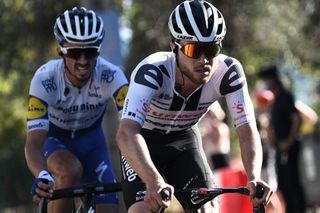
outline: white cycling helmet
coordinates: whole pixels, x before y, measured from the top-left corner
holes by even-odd
[[[96,45],[100,45],[103,39],[105,33],[102,19],[96,15],[94,11],[85,9],[84,7],[79,8],[75,7],[71,10],[67,10],[57,18],[54,27],[54,34],[57,41],[61,45],[66,42],[76,44],[86,44],[91,43]]]
[[[172,36],[176,39],[184,39],[189,41],[204,42],[215,42],[223,40],[226,33],[226,28],[224,19],[220,11],[215,7],[211,4],[206,1],[198,0],[187,0],[178,5],[173,11],[170,15],[168,25]]]

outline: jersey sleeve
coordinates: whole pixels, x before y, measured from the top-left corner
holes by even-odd
[[[115,81],[114,83],[112,95],[113,101],[119,113],[119,117],[121,115],[124,103],[125,98],[127,94],[128,88],[128,83],[127,79],[125,75],[121,69],[118,69],[116,72]]]
[[[130,83],[127,96],[126,97],[124,105],[124,108],[121,119],[125,118],[133,120],[137,122],[142,126],[147,115],[149,107],[153,97],[159,90],[162,86],[163,81],[161,72],[157,66],[150,64],[145,64],[142,62],[136,67],[131,76]]]
[[[241,65],[237,60],[233,59],[233,64],[229,68],[222,80],[220,88],[221,93],[225,96],[226,101],[228,109],[233,121],[235,127],[237,128],[241,126],[246,123],[255,122],[255,117],[253,105],[249,94],[245,75],[244,71]]]
[[[46,76],[44,72],[41,72],[41,67],[36,73],[31,82],[29,92],[28,108],[27,117],[27,121],[28,131],[37,130],[35,129],[49,130],[48,108],[49,106],[48,102],[50,101],[49,98],[53,96],[49,94],[57,90],[57,86],[53,78]]]
[[[97,71],[98,73],[97,80],[102,87],[104,92],[104,96],[112,100],[115,105],[120,117],[123,108],[124,100],[126,96],[128,88],[128,81],[122,69],[119,67],[113,64],[101,57],[98,57],[97,62]]]

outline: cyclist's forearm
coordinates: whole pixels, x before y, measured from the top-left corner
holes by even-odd
[[[26,145],[25,143],[25,156],[27,164],[30,170],[35,177],[37,177],[42,170],[46,169],[46,164],[43,151],[43,146],[47,133],[45,132],[39,134],[35,132],[30,132],[32,133],[28,133]]]
[[[246,171],[248,178],[249,182],[251,180],[260,179],[261,175],[262,159],[263,156],[261,143],[260,139],[259,134],[254,124],[247,124],[238,128],[237,130],[239,137],[240,141],[241,155],[244,167]]]
[[[131,125],[133,121],[121,121],[120,123],[119,130],[117,134],[117,143],[122,154],[126,159],[126,160],[139,176],[146,184],[153,183],[158,180],[163,180],[160,174],[157,170],[152,161],[145,141],[139,132],[139,130],[134,130],[135,128]]]

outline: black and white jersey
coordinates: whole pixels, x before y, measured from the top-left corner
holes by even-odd
[[[142,127],[150,130],[155,129],[166,133],[183,130],[195,125],[208,110],[211,104],[223,97],[226,99],[227,106],[235,126],[237,127],[250,122],[255,122],[254,112],[251,100],[248,91],[245,75],[242,67],[237,59],[221,54],[216,57],[213,67],[214,73],[208,82],[199,86],[195,91],[186,98],[180,95],[175,88],[176,63],[175,58],[175,54],[171,52],[158,52],[149,56],[139,63],[132,73],[128,93],[126,97],[122,114],[122,119],[125,118],[133,120],[139,123]]]

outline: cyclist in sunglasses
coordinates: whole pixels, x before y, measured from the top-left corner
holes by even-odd
[[[102,41],[105,33],[102,19],[96,15],[94,11],[76,7],[71,10],[67,10],[57,17],[54,27],[54,34],[59,46],[57,50],[61,58],[49,61],[37,70],[31,82],[29,93],[29,103],[27,119],[28,131],[25,152],[28,167],[36,178],[31,190],[34,202],[39,202],[41,197],[51,197],[53,189],[73,187],[85,183],[113,183],[115,180],[108,155],[104,136],[101,124],[108,101],[113,101],[119,112],[121,112],[128,87],[128,82],[122,70],[99,56]],[[118,196],[114,193],[93,198],[98,212],[118,212]],[[49,206],[49,212],[71,212],[72,202],[66,198],[58,201],[50,201]]]
[[[226,33],[225,21],[220,11],[207,1],[195,0],[187,0],[178,5],[170,15],[168,24],[172,39],[171,46],[172,52],[157,52],[142,60],[132,72],[128,93],[125,101],[124,108],[117,135],[117,143],[121,151],[124,187],[124,197],[129,213],[138,212],[156,212],[161,208],[165,208],[169,206],[175,188],[180,189],[199,187],[209,188],[214,187],[213,175],[207,162],[202,147],[201,137],[196,125],[212,104],[220,98],[225,98],[230,114],[236,128],[239,137],[243,162],[248,178],[248,185],[254,205],[265,204],[269,202],[272,191],[267,183],[260,179],[262,159],[262,151],[261,144],[255,121],[254,111],[249,95],[245,75],[241,64],[234,58],[221,54],[222,41]],[[195,212],[202,204],[207,203],[202,207],[204,212],[212,212],[217,203],[204,200],[197,202],[192,197],[176,195],[186,212]],[[262,185],[266,191],[261,199],[254,198],[256,184]],[[161,194],[164,188],[168,190],[169,200],[162,199]]]

